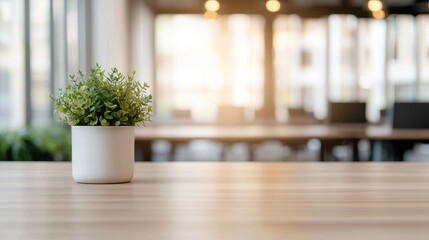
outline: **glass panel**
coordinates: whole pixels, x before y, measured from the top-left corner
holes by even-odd
[[[78,32],[78,27],[77,10],[78,12],[77,0],[68,0],[66,1],[54,1],[54,30],[54,59],[53,66],[55,70],[54,73],[54,91],[57,92],[59,88],[64,88],[69,81],[69,75],[74,74],[79,70],[79,66]]]
[[[65,29],[65,14],[64,7],[65,1],[55,1],[53,6],[54,10],[54,27],[53,31],[54,35],[54,59],[53,66],[55,70],[54,73],[55,89],[64,87],[68,78],[68,74],[64,71],[66,71],[66,56],[65,51],[67,47],[66,45],[65,32],[68,29]]]
[[[222,105],[231,105],[245,107],[249,112],[262,106],[263,97],[264,45],[263,41],[264,25],[263,18],[259,16],[241,15],[220,16],[215,20],[209,20],[200,15],[159,15],[156,20],[156,48],[157,70],[156,97],[157,117],[161,120],[166,120],[174,109],[184,109],[191,110],[193,120],[207,122],[215,120],[218,107]]]
[[[359,19],[358,35],[358,55],[359,59],[358,63],[359,79],[358,77],[359,89],[359,100],[367,102],[367,117],[369,121],[375,122],[380,120],[380,111],[387,108],[386,97],[385,73],[386,51],[386,22],[384,21],[371,19]]]
[[[385,88],[386,37],[385,39],[386,26],[385,21],[366,19],[358,19],[353,16],[339,15],[333,15],[327,19],[301,19],[295,15],[277,17],[274,24],[275,69],[276,85],[276,103],[277,113],[280,119],[284,118],[288,107],[303,108],[309,111],[314,111],[316,118],[323,119],[327,114],[326,78],[327,58],[329,62],[329,101],[368,101],[368,111],[367,116],[370,121],[377,121],[380,116],[380,110],[386,107]],[[327,41],[327,23],[329,23],[329,56],[326,51]]]
[[[19,0],[0,0],[0,129],[11,127],[19,127],[24,125],[24,113],[25,111],[23,93],[24,95],[24,66],[23,31],[23,16],[24,10],[23,1]]]
[[[31,66],[31,77],[32,105],[33,113],[32,120],[32,124],[36,126],[47,125],[50,121],[52,113],[50,111],[50,97],[49,81],[50,65],[49,18],[49,0],[30,1],[30,24]]]
[[[358,95],[357,72],[357,32],[358,20],[355,16],[347,15],[332,15],[328,17],[329,23],[329,67],[329,101],[356,101],[360,100]]]
[[[416,66],[416,39],[415,35],[416,28],[415,19],[413,16],[401,15],[391,16],[388,19],[389,36],[388,62],[387,60],[389,86],[392,94],[390,101],[406,101],[415,100],[416,96],[413,88],[417,77]]]
[[[65,4],[67,4],[67,40],[68,70],[68,74],[72,74],[76,73],[79,69],[79,59],[78,36],[78,0],[64,0]]]
[[[274,61],[275,69],[276,93],[276,113],[279,120],[285,120],[287,113],[287,108],[304,108],[310,112],[314,112],[315,116],[320,119],[326,117],[326,96],[325,92],[326,66],[326,19],[302,19],[295,15],[290,16],[280,16],[275,19],[274,26],[274,45],[275,57]],[[313,40],[318,38],[318,42]]]
[[[419,72],[419,80],[420,80],[418,92],[418,100],[423,101],[429,101],[429,94],[427,94],[429,89],[429,68],[426,66],[429,66],[429,15],[418,15],[417,18],[417,28],[419,40],[418,50]]]

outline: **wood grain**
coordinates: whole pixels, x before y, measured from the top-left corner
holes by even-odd
[[[88,185],[74,183],[71,177],[71,163],[52,163],[0,162],[0,239],[220,239],[390,239],[427,239],[429,235],[429,164],[423,163],[247,163],[240,162],[220,163],[196,163],[188,162],[166,163],[136,163],[135,180],[127,184]]]

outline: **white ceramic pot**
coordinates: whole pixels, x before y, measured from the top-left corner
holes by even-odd
[[[134,173],[134,143],[135,139],[134,132],[134,126],[72,126],[72,170],[74,181],[81,183],[117,183],[128,182],[132,180]]]

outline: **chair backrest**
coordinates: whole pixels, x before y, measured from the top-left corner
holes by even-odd
[[[383,124],[388,123],[391,116],[389,115],[390,111],[388,112],[388,110],[386,109],[380,109],[379,111],[380,117],[378,122],[379,124]]]
[[[314,116],[312,112],[308,112],[303,108],[288,108],[288,118],[287,123],[290,124],[316,124],[318,121]]]
[[[329,123],[367,123],[366,114],[366,102],[330,102],[329,113],[328,119]]]
[[[303,108],[288,108],[288,113],[289,119],[304,118],[309,116],[309,113]]]
[[[192,120],[191,111],[187,109],[174,109],[172,112],[172,118],[177,120],[186,120],[190,121]]]
[[[227,124],[225,125],[234,124],[244,124],[246,123],[245,110],[243,107],[229,106],[219,106],[218,110],[217,121],[218,124]]]
[[[187,109],[173,109],[171,112],[170,118],[168,119],[168,123],[179,124],[192,124],[194,123],[192,118],[191,111]]]
[[[392,128],[429,128],[429,102],[395,102],[393,109],[393,119]]]

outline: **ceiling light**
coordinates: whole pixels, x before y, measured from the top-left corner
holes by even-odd
[[[205,8],[207,11],[214,12],[218,11],[220,7],[220,5],[219,1],[215,0],[207,0],[205,4]]]
[[[373,12],[377,12],[382,10],[383,7],[383,3],[379,0],[369,0],[368,3],[368,9]]]
[[[268,0],[266,3],[266,7],[269,12],[275,12],[279,11],[279,10],[281,6],[279,1],[277,0]]]
[[[376,19],[384,19],[385,17],[385,12],[382,10],[378,11],[372,12],[373,17]]]

